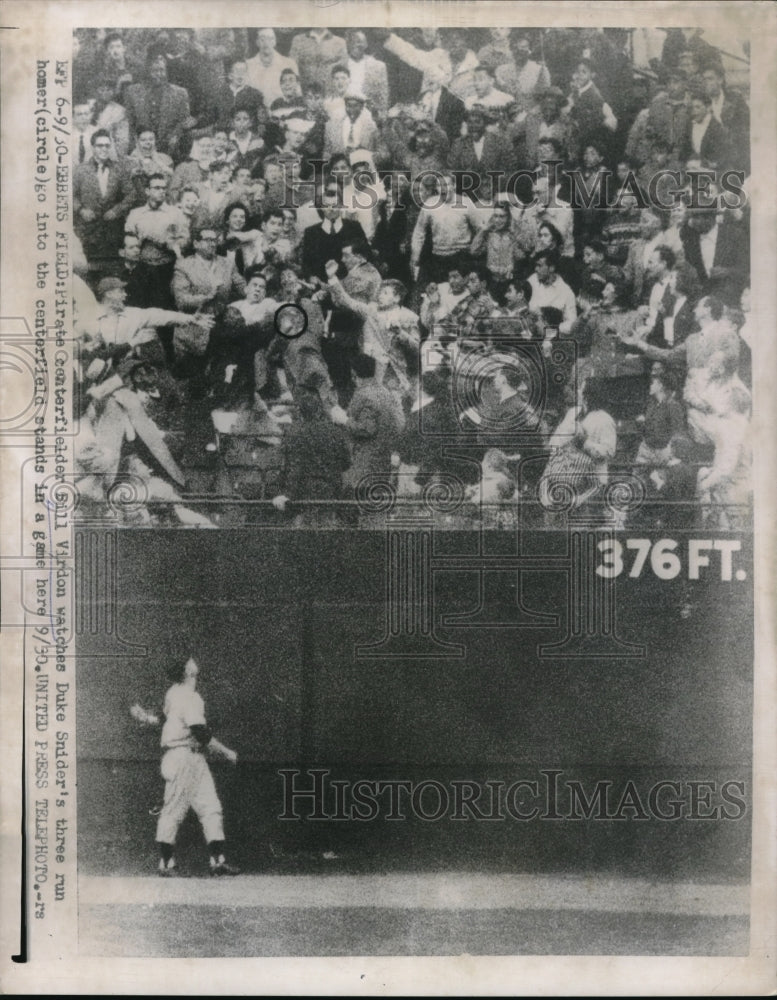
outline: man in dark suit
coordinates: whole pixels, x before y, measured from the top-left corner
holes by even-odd
[[[159,150],[175,156],[178,144],[184,133],[194,127],[197,121],[190,115],[189,97],[186,89],[169,83],[167,76],[167,63],[164,53],[152,49],[149,53],[147,64],[147,81],[129,86],[126,92],[126,108],[134,133],[150,130],[155,133]]]
[[[247,78],[248,72],[245,60],[239,59],[232,62],[228,67],[227,81],[219,86],[213,95],[210,116],[212,122],[222,127],[231,125],[235,112],[239,110],[248,111],[253,121],[263,123],[267,117],[264,102],[260,91],[248,85]]]
[[[342,250],[343,246],[366,242],[366,237],[361,225],[356,221],[342,218],[342,210],[336,186],[328,185],[322,193],[320,212],[322,216],[322,222],[306,228],[303,234],[301,256],[304,277],[319,277],[323,282],[327,280],[325,265],[328,260],[342,261]],[[346,273],[343,267],[342,276]]]
[[[432,64],[427,70],[425,75],[429,86],[421,95],[419,102],[424,109],[429,119],[442,128],[452,142],[460,136],[462,124],[466,113],[463,101],[443,85],[445,78],[444,71],[438,66]]]
[[[661,327],[661,338],[655,342],[658,346],[675,346],[681,344],[693,333],[697,332],[699,327],[694,312],[696,304],[701,294],[701,285],[695,271],[689,264],[685,263],[677,266],[667,296],[662,304]]]
[[[92,156],[74,170],[74,228],[81,242],[91,270],[103,273],[115,261],[121,240],[125,217],[134,204],[135,190],[127,171],[111,158],[111,136],[106,130],[96,130],[91,137]]]
[[[301,254],[303,274],[305,278],[316,277],[326,281],[328,277],[325,266],[327,261],[337,261],[340,266],[337,277],[345,278],[348,272],[343,261],[343,247],[365,248],[366,237],[359,222],[342,218],[343,209],[337,188],[330,184],[322,191],[320,212],[323,218],[321,223],[307,227],[303,234]],[[360,318],[346,309],[333,308],[330,317],[330,336],[322,342],[322,350],[332,381],[342,404],[347,404],[352,390],[350,363],[357,350],[363,324]]]
[[[471,420],[478,429],[477,439],[482,448],[497,447],[504,444],[505,437],[528,432],[541,432],[545,431],[539,412],[533,408],[529,401],[530,380],[523,361],[517,356],[498,355],[493,359],[500,366],[493,368],[489,381],[485,381],[481,390],[480,407],[465,412],[462,416],[462,422],[466,428]]]
[[[206,124],[210,93],[213,85],[211,65],[205,54],[195,47],[195,31],[190,28],[179,28],[172,31],[172,52],[167,52],[167,75],[170,82],[186,90],[188,94],[191,113],[197,120],[198,125]]]
[[[141,308],[145,300],[144,277],[143,267],[139,267],[140,251],[140,241],[137,236],[130,233],[125,233],[123,239],[123,245],[119,248],[116,262],[109,270],[108,276],[117,277],[123,282],[126,295],[125,302],[127,306]]]
[[[449,165],[453,171],[472,171],[480,176],[480,185],[477,191],[478,197],[484,201],[489,201],[497,189],[501,190],[509,177],[515,172],[515,156],[513,148],[501,135],[486,131],[488,120],[486,113],[478,108],[473,108],[467,116],[467,135],[458,138],[452,143]],[[503,175],[500,181],[488,176],[490,171],[500,171]]]
[[[706,165],[722,166],[726,165],[730,154],[728,137],[724,128],[712,115],[711,100],[706,94],[694,94],[691,101],[689,121],[679,149],[679,158],[683,164],[692,161],[703,161]]]
[[[720,64],[714,64],[703,70],[702,78],[705,92],[710,99],[713,118],[721,124],[727,135],[733,165],[749,172],[750,128],[750,112],[746,101],[742,96],[725,88],[725,74]]]
[[[743,225],[724,216],[723,221],[719,222],[715,209],[694,209],[689,212],[680,234],[688,264],[694,268],[701,282],[703,295],[714,295],[729,304],[737,304],[748,281],[749,267],[749,248],[746,229]]]

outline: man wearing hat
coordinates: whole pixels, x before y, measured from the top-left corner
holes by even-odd
[[[126,283],[118,277],[105,277],[98,283],[97,297],[103,308],[97,318],[97,328],[91,342],[96,348],[99,344],[110,356],[130,350],[139,355],[139,347],[157,342],[156,328],[174,324],[196,324],[208,332],[213,325],[213,317],[198,312],[193,315],[185,312],[153,308],[145,309],[125,306],[126,296]]]
[[[371,113],[366,107],[366,96],[360,91],[350,87],[345,96],[345,118],[328,122],[325,132],[324,158],[329,159],[333,154],[341,152],[349,153],[357,148],[375,151],[378,135],[378,131]]]
[[[514,150],[501,135],[486,131],[489,119],[487,110],[474,106],[467,115],[467,135],[456,139],[451,148],[449,163],[450,168],[455,171],[472,171],[480,176],[480,186],[472,192],[482,201],[489,201],[515,171],[516,164]],[[488,175],[491,171],[502,174],[501,181]]]

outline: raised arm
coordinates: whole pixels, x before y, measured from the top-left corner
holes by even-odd
[[[328,285],[333,303],[337,306],[347,309],[365,320],[374,314],[374,306],[370,303],[359,301],[348,294],[337,277],[337,270],[339,266],[336,261],[328,261],[325,266],[328,279]]]

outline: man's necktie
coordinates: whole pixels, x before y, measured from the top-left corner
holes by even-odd
[[[354,124],[355,123],[351,122],[348,135],[347,142],[347,147],[355,147],[355,141]]]
[[[79,163],[83,163],[85,158],[85,150],[84,137],[82,133],[79,139]]]

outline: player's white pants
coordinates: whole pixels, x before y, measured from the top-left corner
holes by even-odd
[[[158,820],[156,838],[158,842],[174,844],[180,826],[190,808],[194,809],[202,826],[206,842],[224,840],[222,809],[208,764],[203,754],[183,746],[166,750],[161,763],[161,773],[166,782],[163,807]]]

